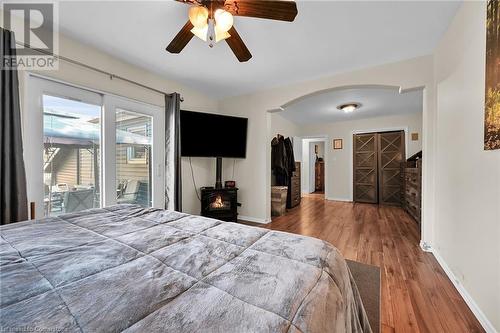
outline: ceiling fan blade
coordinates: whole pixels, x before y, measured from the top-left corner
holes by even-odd
[[[294,20],[298,13],[295,1],[271,0],[226,0],[224,6],[225,9],[235,16],[242,16],[285,21],[290,22]]]
[[[188,20],[187,22],[166,48],[167,51],[171,53],[180,53],[182,50],[188,43],[192,38],[194,36],[191,30],[194,27],[192,23]]]
[[[225,40],[233,52],[240,62],[245,62],[249,60],[252,56],[250,52],[239,35],[233,25],[233,27],[227,32],[230,34],[230,37],[226,39]]]

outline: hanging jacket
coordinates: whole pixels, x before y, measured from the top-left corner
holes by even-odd
[[[287,195],[287,200],[286,204],[287,208],[291,208],[292,206],[292,199],[291,186],[290,186],[293,173],[296,169],[295,166],[295,162],[293,150],[293,146],[292,142],[289,137],[284,140],[285,154],[284,158],[287,170],[287,174],[286,185],[288,186]]]
[[[285,152],[286,156],[285,157],[288,177],[292,177],[292,173],[296,170],[295,163],[292,141],[288,137],[284,140]]]
[[[272,146],[271,153],[271,168],[276,176],[281,176],[283,175],[288,176],[289,167],[287,161],[287,157],[284,138],[281,136],[278,138],[273,138],[271,145]]]

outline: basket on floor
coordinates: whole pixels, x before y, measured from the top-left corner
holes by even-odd
[[[272,186],[271,189],[271,210],[272,216],[280,216],[285,214],[286,212],[286,207],[287,193],[288,187],[286,186]]]

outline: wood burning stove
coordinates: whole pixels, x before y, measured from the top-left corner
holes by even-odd
[[[225,221],[236,222],[237,220],[237,188],[225,188],[203,187],[201,190],[201,215]]]

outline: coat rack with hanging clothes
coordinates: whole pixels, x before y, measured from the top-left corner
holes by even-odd
[[[282,135],[278,133],[272,140],[271,145],[272,146],[271,153],[271,165],[272,171],[276,178],[276,185],[281,186],[288,186],[287,197],[287,208],[292,208],[291,181],[295,169],[295,161],[293,151],[293,143],[289,137],[286,138]]]

